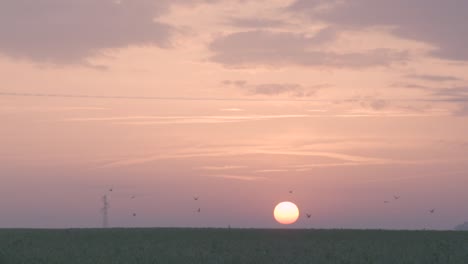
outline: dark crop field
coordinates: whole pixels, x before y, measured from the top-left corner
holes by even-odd
[[[296,263],[319,264],[323,263],[390,264],[430,264],[434,263],[445,264],[468,264],[468,232],[399,231],[314,230],[199,229],[73,229],[69,230],[0,230],[0,264],[98,264],[102,263],[117,264],[181,263],[185,264],[200,263],[206,264],[217,263],[243,263],[292,264]]]

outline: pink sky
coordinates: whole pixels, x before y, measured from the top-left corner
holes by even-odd
[[[343,1],[269,0],[119,0],[44,0],[0,1],[0,169],[0,227],[98,227],[101,222],[101,196],[108,193],[111,205],[110,226],[282,227],[273,220],[273,209],[278,202],[288,200],[296,203],[302,213],[299,221],[290,227],[338,228],[449,229],[468,220],[468,174],[468,18],[465,14],[468,3],[454,0],[347,0]]]

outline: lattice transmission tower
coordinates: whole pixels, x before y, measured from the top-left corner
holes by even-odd
[[[102,224],[103,228],[108,228],[108,211],[110,207],[109,201],[108,200],[107,195],[104,195],[102,198],[103,206],[101,210],[102,216]]]

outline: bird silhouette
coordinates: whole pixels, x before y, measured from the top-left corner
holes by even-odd
[[[113,190],[113,188],[110,188],[109,191],[112,192]]]
[[[311,218],[311,214],[306,214],[307,218]]]
[[[136,213],[133,213],[133,216],[136,217]]]
[[[201,212],[201,208],[198,208],[197,212],[200,213]]]
[[[291,194],[294,192],[291,190],[288,192]]]
[[[196,201],[198,201],[199,197],[197,196],[192,198]]]
[[[394,196],[395,201],[396,200],[400,199],[400,196]]]
[[[136,197],[137,196],[133,195],[132,194],[131,199],[135,199]]]
[[[428,211],[431,213],[432,215],[435,211],[435,209],[432,209]]]

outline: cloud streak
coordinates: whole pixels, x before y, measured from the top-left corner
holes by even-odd
[[[313,99],[304,99],[282,98],[271,99],[257,98],[245,97],[241,98],[225,97],[195,97],[173,96],[174,97],[166,96],[167,97],[159,96],[130,96],[108,95],[96,95],[74,94],[41,93],[5,92],[0,92],[0,96],[30,97],[41,97],[62,98],[85,99],[101,99],[124,100],[149,100],[172,101],[231,101],[254,102],[259,102],[266,101],[264,102],[275,101],[309,101]]]
[[[437,82],[444,82],[457,81],[461,81],[461,79],[457,77],[452,76],[440,75],[432,75],[424,74],[422,75],[406,75],[405,77],[413,79],[417,79],[426,81]]]
[[[286,23],[281,20],[276,19],[256,18],[232,18],[228,20],[227,24],[234,27],[243,28],[275,28],[286,25]]]
[[[327,158],[338,161],[362,165],[367,164],[390,164],[395,161],[385,159],[338,153],[332,152],[310,151],[305,150],[301,151],[285,149],[266,149],[258,146],[238,147],[232,146],[234,147],[214,147],[205,149],[201,148],[194,150],[154,155],[149,155],[133,158],[128,158],[107,162],[102,164],[101,168],[108,168],[130,166],[140,165],[161,160],[182,159],[198,158],[203,157],[207,158],[212,157],[227,157],[238,156],[255,155],[266,156],[270,155],[279,156],[287,156]]]
[[[207,124],[230,123],[239,122],[260,121],[264,121],[278,119],[301,118],[305,118],[309,117],[308,115],[290,114],[291,115],[284,114],[282,115],[223,115],[201,116],[133,116],[111,117],[97,117],[71,118],[63,120],[66,122],[111,122],[115,124],[130,125],[153,125],[176,124]]]
[[[201,170],[214,171],[221,171],[230,170],[243,169],[248,167],[246,166],[234,165],[231,165],[227,166],[204,166],[197,168]]]
[[[242,80],[226,80],[222,82],[223,85],[228,86],[234,87],[240,89],[244,91],[250,95],[257,95],[272,96],[285,95],[293,97],[309,97],[315,95],[318,90],[327,87],[331,86],[327,84],[322,84],[310,86],[306,87],[302,85],[294,83],[271,83],[251,84],[246,81]]]
[[[356,102],[355,98],[344,99],[336,100],[312,98],[268,98],[242,97],[235,98],[233,97],[194,97],[172,96],[174,97],[166,96],[130,96],[108,95],[95,95],[73,94],[40,93],[11,92],[3,91],[5,92],[0,92],[0,96],[31,97],[65,98],[76,99],[100,99],[123,100],[149,100],[172,101],[222,101],[245,102],[273,102],[271,101],[283,102]],[[468,98],[454,98],[450,100],[439,98],[387,98],[386,101],[391,102],[412,102],[416,101],[423,102],[448,102],[459,101],[463,102],[468,101]],[[410,84],[404,84],[399,83],[391,85],[394,87],[400,87],[431,90],[432,88],[425,86]],[[311,86],[311,88],[317,89],[329,86],[325,84],[323,85]]]
[[[93,111],[108,110],[108,108],[101,107],[85,106],[74,106],[52,107],[28,107],[6,106],[2,106],[1,108],[0,106],[0,111],[11,112],[54,112],[75,111]]]
[[[266,180],[269,178],[263,177],[254,176],[236,175],[205,175],[208,177],[218,178],[230,180],[245,181],[261,181]]]

